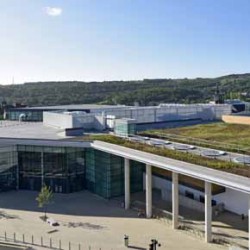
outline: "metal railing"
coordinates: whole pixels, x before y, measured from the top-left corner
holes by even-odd
[[[90,246],[92,245],[78,243],[70,241],[63,241],[60,239],[55,240],[51,237],[44,237],[42,236],[40,237],[32,235],[28,235],[23,233],[9,233],[5,231],[4,233],[0,234],[0,242],[4,243],[13,244],[13,248],[15,246],[19,246],[20,248],[29,249],[35,249],[35,247],[39,247],[44,248],[58,250],[100,250],[104,249],[113,250],[116,248],[108,248],[96,247]]]
[[[162,133],[158,132],[153,134],[145,132],[143,132],[139,134],[152,137],[165,139],[186,144],[190,144],[198,146],[216,149],[243,154],[250,155],[250,147],[244,147],[240,145],[229,143],[225,143],[217,141],[210,141],[203,139],[174,134]]]

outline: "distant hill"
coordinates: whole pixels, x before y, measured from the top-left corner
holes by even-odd
[[[246,100],[250,99],[250,73],[248,74],[236,74],[215,78],[177,79],[146,79],[139,81],[115,81],[93,82],[82,82],[78,81],[60,82],[40,82],[28,83],[17,85],[0,85],[0,101],[5,101],[9,104],[16,102],[26,104],[31,106],[70,104],[90,103],[113,104],[122,104],[133,105],[136,101],[141,105],[153,105],[161,103],[188,103],[207,102],[213,99],[217,83],[221,92],[225,94],[225,98],[240,98]]]

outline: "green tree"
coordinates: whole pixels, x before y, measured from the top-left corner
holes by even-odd
[[[47,218],[47,209],[48,205],[52,202],[53,198],[53,193],[49,186],[43,185],[43,187],[42,187],[40,192],[37,197],[36,200],[38,202],[38,206],[42,208],[44,208],[44,220],[48,219]]]

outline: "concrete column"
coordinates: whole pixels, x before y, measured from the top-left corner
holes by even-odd
[[[151,218],[152,216],[152,167],[150,165],[146,165],[146,216],[147,218]]]
[[[210,243],[212,239],[212,213],[211,196],[211,183],[209,182],[205,182],[205,242]]]
[[[130,164],[129,159],[124,158],[124,179],[125,195],[125,208],[126,210],[129,209],[130,205]]]
[[[179,194],[178,177],[178,173],[172,172],[172,225],[173,229],[178,229],[178,225],[179,207]]]

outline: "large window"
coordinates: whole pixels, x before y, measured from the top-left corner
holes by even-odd
[[[80,148],[52,147],[48,147],[28,146],[21,145],[23,146],[18,146],[18,158],[19,166],[20,188],[25,189],[36,190],[40,190],[43,184],[49,185],[54,192],[61,192],[65,193],[78,191],[84,189],[85,169],[85,153],[84,149]]]
[[[91,191],[105,198],[109,198],[122,195],[124,194],[124,158],[110,154],[96,150],[92,149],[86,149],[86,187]],[[131,188],[131,192],[141,191],[143,188],[143,170],[146,166],[144,164],[132,161],[131,162],[131,173],[130,178]]]
[[[17,155],[14,147],[1,147],[0,150],[0,191],[4,191],[14,189],[16,189],[17,185]]]

